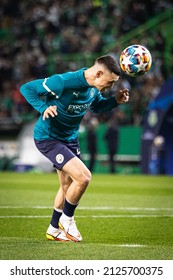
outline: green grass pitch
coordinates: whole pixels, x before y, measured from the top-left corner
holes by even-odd
[[[53,202],[58,186],[57,175],[53,173],[49,174],[15,173],[0,173],[0,260],[7,260],[98,260],[173,260],[173,177],[165,176],[123,175],[114,175],[94,174],[91,182],[76,211],[75,218],[78,227],[83,237],[83,241],[78,243],[69,242],[67,243],[62,243],[46,240],[45,233],[51,218]]]

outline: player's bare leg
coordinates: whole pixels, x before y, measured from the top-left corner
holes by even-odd
[[[66,194],[62,216],[60,217],[59,224],[60,228],[66,233],[66,237],[72,240],[73,241],[77,242],[82,240],[82,237],[75,224],[74,217],[74,212],[77,206],[91,179],[91,174],[90,172],[80,159],[76,157],[75,157],[70,160],[64,165],[63,169],[69,176],[72,180],[71,184],[68,188],[66,192]]]
[[[59,180],[60,186],[55,198],[54,203],[54,207],[58,209],[61,209],[62,210],[64,206],[64,202],[66,195],[66,193],[68,189],[72,182],[72,180],[68,174],[64,171],[61,171],[57,170],[57,172]]]
[[[61,232],[61,238],[64,239],[75,241],[81,241],[82,238],[75,224],[74,217],[74,211],[78,204],[80,199],[85,191],[91,179],[91,173],[79,158],[75,157],[68,162],[64,166],[62,171],[57,171],[60,183],[60,187],[55,198],[54,205],[54,212],[52,217],[51,224],[48,229],[49,233],[55,230],[55,234],[60,232],[60,230],[57,225],[62,213],[62,209],[64,210],[63,213],[62,218],[59,224],[66,234],[65,239]],[[54,240],[63,241],[63,240],[52,238],[54,239],[46,237],[49,239]]]
[[[54,203],[54,208],[52,218],[46,234],[47,239],[51,240],[60,241],[69,241],[64,232],[59,228],[58,223],[63,210],[65,197],[66,195],[67,190],[71,184],[72,183],[72,179],[63,171],[58,171],[57,169],[57,172],[59,179],[60,186],[55,198]]]
[[[91,174],[89,170],[84,164],[78,157],[75,157],[70,160],[64,165],[63,170],[64,171],[67,173],[72,180],[72,182],[70,186],[68,188],[66,194],[66,199],[70,201],[70,202],[77,205],[81,197],[85,191],[91,179]]]

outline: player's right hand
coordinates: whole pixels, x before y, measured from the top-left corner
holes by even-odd
[[[116,94],[115,98],[118,104],[122,104],[128,102],[129,100],[129,90],[127,89],[120,89]]]
[[[50,106],[44,111],[43,116],[43,120],[46,120],[44,119],[51,117],[49,116],[54,117],[58,114],[57,111],[57,106],[53,105],[55,106]]]

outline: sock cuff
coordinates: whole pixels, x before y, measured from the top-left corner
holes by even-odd
[[[54,210],[60,213],[64,212],[62,211],[64,210],[54,207]]]

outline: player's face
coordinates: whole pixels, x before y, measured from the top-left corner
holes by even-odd
[[[114,73],[112,73],[107,70],[103,71],[99,71],[97,74],[97,77],[95,83],[96,88],[100,91],[102,92],[106,90],[107,89],[112,88],[115,82],[118,81],[119,77],[120,76],[118,76]]]

